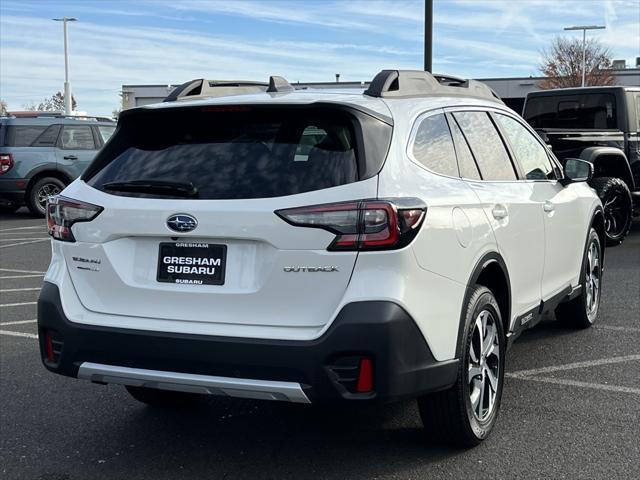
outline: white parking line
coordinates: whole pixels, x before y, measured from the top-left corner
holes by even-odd
[[[33,291],[40,290],[40,287],[32,287],[28,288],[22,288],[4,289],[0,289],[0,293],[18,292],[27,291]]]
[[[32,235],[45,234],[48,232],[45,230],[41,231],[30,231],[10,232],[4,232],[0,231],[0,236],[17,235]]]
[[[31,320],[22,320],[16,321],[0,322],[0,326],[20,325],[24,324],[35,323],[37,322],[36,318]]]
[[[22,337],[35,339],[39,338],[37,334],[26,333],[22,332],[17,332],[2,330],[0,330],[0,335],[5,335],[9,336]]]
[[[29,305],[34,305],[38,303],[36,302],[24,302],[20,303],[16,303],[4,304],[0,304],[0,307],[11,307]]]
[[[24,237],[22,238],[0,238],[0,242],[22,241],[31,240],[47,240],[50,238],[48,237],[42,237],[36,238],[38,237]]]
[[[521,378],[535,375],[581,368],[620,363],[640,360],[640,355],[637,354],[631,355],[587,361],[571,363],[563,365],[552,366],[535,369],[517,371],[515,372],[507,373],[506,376],[514,378]]]
[[[522,376],[522,377],[507,375],[509,377],[521,380],[538,382],[586,388],[608,391],[626,393],[630,393],[640,395],[640,389],[636,388],[614,385],[610,385],[593,383],[577,381],[569,379],[564,379],[548,377]]]
[[[5,248],[16,246],[29,244],[41,242],[50,240],[47,238],[45,239],[41,239],[29,241],[22,242],[6,245],[4,245],[0,246],[0,249]]]
[[[602,325],[595,325],[593,328],[608,330],[614,331],[618,331],[632,333],[640,333],[640,328],[628,327],[624,326]]]
[[[43,228],[43,225],[37,225],[35,226],[15,227],[4,229],[0,229],[0,232],[5,232],[17,230],[25,230],[30,229]]]
[[[44,274],[47,272],[41,271],[21,270],[20,269],[0,268],[0,271],[6,272],[17,273],[36,274]]]
[[[0,276],[0,280],[7,279],[16,279],[29,278],[42,277],[45,275],[43,274],[29,274],[25,275],[5,276]]]

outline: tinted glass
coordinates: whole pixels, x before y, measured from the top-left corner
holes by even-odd
[[[37,147],[54,147],[56,144],[61,125],[51,125],[33,142],[32,146]]]
[[[78,150],[84,150],[88,149],[91,150],[95,149],[95,146],[92,132],[90,126],[64,126],[61,138],[61,146],[63,149]]]
[[[108,141],[113,134],[115,130],[115,126],[108,126],[99,125],[98,130],[103,141],[105,143]]]
[[[46,130],[47,126],[38,126],[16,125],[9,125],[6,132],[6,145],[16,147],[25,147],[29,146]]]
[[[484,112],[457,112],[453,114],[470,145],[484,180],[515,180],[516,176],[508,154],[500,137],[488,114]]]
[[[454,147],[450,132],[444,114],[439,114],[425,117],[419,125],[416,134],[412,148],[414,158],[426,167],[434,172],[457,177],[458,173]]]
[[[462,133],[456,121],[453,117],[449,117],[450,122],[449,123],[454,141],[460,175],[463,178],[480,180],[481,177],[477,166],[467,142]]]
[[[497,113],[496,117],[504,132],[511,146],[516,158],[523,170],[527,179],[536,180],[555,179],[554,171],[546,150],[528,129],[512,118]]]
[[[617,128],[616,105],[614,96],[610,94],[587,94],[583,95],[570,95],[543,97],[533,97],[527,100],[523,117],[535,128],[589,129],[612,129]]]
[[[359,180],[355,137],[358,125],[350,115],[338,110],[325,111],[313,108],[263,108],[235,107],[215,109],[187,109],[181,111],[157,112],[122,123],[117,133],[99,154],[88,179],[89,184],[101,189],[106,183],[149,180],[191,183],[197,188],[199,199],[224,199],[261,198],[288,195],[347,184]],[[159,195],[145,193],[117,192],[110,189],[111,194],[154,197]]]

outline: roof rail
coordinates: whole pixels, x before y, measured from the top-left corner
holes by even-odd
[[[499,96],[488,86],[480,82],[447,75],[434,74],[424,71],[402,70],[381,70],[374,78],[364,94],[372,97],[393,98],[403,98],[433,96],[437,95],[446,96],[463,96],[481,98],[503,103]]]
[[[263,82],[245,81],[224,81],[201,79],[194,79],[176,87],[162,102],[170,102],[182,100],[190,100],[200,98],[205,98],[263,92],[267,90],[268,84]]]
[[[74,114],[67,115],[62,112],[54,111],[17,111],[13,112],[9,112],[5,117],[22,118],[62,118],[74,120],[86,120],[105,121],[114,122],[113,118],[89,115],[72,115]]]

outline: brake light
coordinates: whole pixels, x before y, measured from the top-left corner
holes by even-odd
[[[76,242],[71,229],[72,225],[79,222],[85,222],[93,220],[100,214],[104,207],[102,207],[61,196],[50,197],[47,203],[47,223],[49,235],[58,240],[72,242]]]
[[[0,153],[0,175],[4,174],[13,168],[14,164],[12,156],[12,154],[8,153]]]
[[[376,250],[389,250],[401,248],[409,244],[418,232],[425,216],[426,207],[422,201],[413,198],[369,200],[319,205],[281,210],[274,212],[293,226],[325,229],[337,236],[327,249],[331,251]]]

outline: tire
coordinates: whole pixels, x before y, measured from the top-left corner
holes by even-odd
[[[467,306],[464,327],[461,340],[461,360],[455,385],[447,390],[426,395],[418,399],[419,412],[428,437],[436,443],[446,443],[464,447],[476,446],[487,438],[496,422],[500,406],[504,377],[504,361],[506,349],[506,341],[499,307],[492,292],[484,286],[475,286],[471,293]],[[480,334],[483,330],[486,334],[485,341],[492,334],[493,341],[486,344],[491,350],[483,349]],[[480,397],[482,390],[487,398]],[[495,383],[490,381],[490,377],[495,379]],[[473,380],[469,380],[474,372]],[[477,401],[472,401],[472,395]],[[487,351],[492,352],[485,356]]]
[[[602,247],[600,239],[595,229],[591,228],[586,242],[580,275],[580,292],[579,296],[568,302],[559,305],[555,311],[556,318],[567,325],[576,328],[582,329],[590,327],[596,321],[600,303],[602,284]]]
[[[612,177],[596,177],[590,182],[600,198],[604,208],[604,213],[606,236],[606,246],[613,246],[621,244],[631,228],[633,213],[633,205],[631,192],[625,182],[618,178]]]
[[[152,407],[165,408],[183,408],[195,405],[202,399],[202,395],[193,393],[164,390],[143,387],[125,386],[126,389],[133,398]]]
[[[43,177],[35,182],[29,190],[26,200],[27,206],[32,214],[41,217],[45,215],[46,211],[46,197],[59,194],[66,186],[61,180],[55,177]]]

